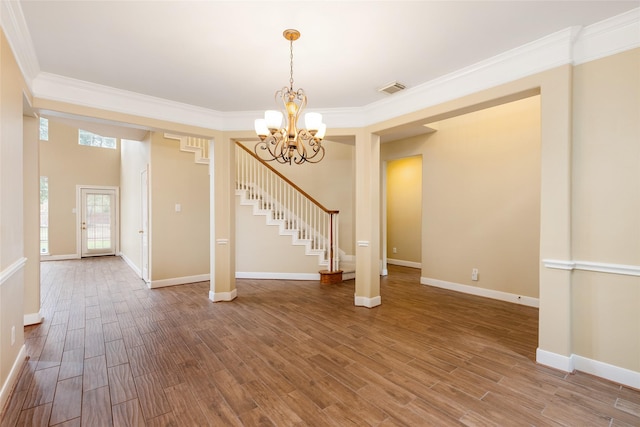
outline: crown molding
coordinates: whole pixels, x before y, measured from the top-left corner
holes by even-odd
[[[368,124],[373,124],[392,118],[436,105],[512,81],[569,63],[571,63],[571,46],[580,27],[571,27],[547,36],[425,83],[381,101],[370,104],[365,108]]]
[[[38,76],[33,80],[32,90],[34,97],[69,103],[76,105],[145,117],[213,129],[224,129],[224,113],[209,109],[115,88],[44,72],[40,72]]]
[[[14,52],[18,65],[30,90],[32,81],[40,73],[40,68],[33,43],[19,1],[3,1],[0,2],[0,22],[7,38],[9,44]]]
[[[640,8],[636,8],[624,13],[588,26],[583,29],[575,43],[573,51],[574,61],[576,65],[598,59],[635,48],[640,47]]]
[[[407,90],[380,101],[361,107],[330,109],[317,109],[324,117],[325,123],[332,128],[360,128],[387,120],[487,89],[566,64],[580,64],[640,46],[640,7],[586,27],[571,27]],[[136,93],[52,74],[41,72],[19,2],[2,1],[2,24],[24,76],[35,97],[139,116],[163,120],[223,131],[252,130],[254,119],[261,116],[262,112],[253,111],[233,112],[223,112]]]

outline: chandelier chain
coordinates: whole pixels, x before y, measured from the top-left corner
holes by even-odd
[[[293,39],[291,39],[290,42],[290,88],[292,92],[293,90],[293,82],[294,84],[293,75]]]

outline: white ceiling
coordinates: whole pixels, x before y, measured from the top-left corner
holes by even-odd
[[[294,86],[304,88],[309,98],[309,109],[362,107],[391,96],[377,91],[383,85],[397,80],[411,88],[566,28],[589,25],[640,6],[640,1],[244,1],[93,1],[21,0],[21,6],[40,71],[223,112],[256,111],[274,107],[273,93],[289,83],[289,42],[282,37],[282,30],[295,27],[303,34],[294,44]]]

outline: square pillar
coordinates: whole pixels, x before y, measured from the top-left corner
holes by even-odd
[[[355,192],[355,216],[357,220],[355,225],[356,237],[356,264],[355,295],[354,302],[356,306],[362,306],[370,308],[381,304],[380,289],[380,236],[381,232],[380,219],[380,138],[376,135],[363,131],[356,133],[355,168],[355,177],[356,181]]]
[[[209,299],[214,302],[225,301],[230,301],[236,298],[237,294],[235,279],[235,168],[235,145],[234,141],[222,135],[209,143],[210,163],[209,167],[210,185],[210,285]]]

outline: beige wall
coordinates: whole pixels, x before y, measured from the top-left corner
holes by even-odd
[[[540,212],[540,109],[539,96],[525,99],[445,120],[438,124],[438,131],[427,136],[424,148],[423,179],[423,277],[538,298],[538,284]],[[479,281],[471,281],[472,268],[479,269]]]
[[[540,98],[536,96],[444,120],[437,123],[437,132],[381,145],[384,159],[421,154],[423,183],[422,202],[422,277],[537,298],[538,288],[540,209]],[[479,281],[471,281],[471,271],[474,267],[479,270]],[[388,247],[388,256],[394,258]]]
[[[265,216],[253,214],[253,206],[240,205],[240,196],[236,196],[236,271],[242,273],[294,273],[317,274],[319,270],[327,268],[319,266],[319,257],[306,255],[304,246],[292,244],[292,237],[288,235],[280,235],[278,225],[266,225]]]
[[[24,165],[23,169],[24,191],[24,248],[27,261],[25,268],[24,308],[25,324],[37,323],[40,319],[40,235],[39,231],[40,221],[39,145],[39,118],[23,116],[23,155]]]
[[[25,279],[23,266],[24,258],[23,175],[23,92],[25,85],[14,57],[5,37],[4,32],[0,31],[0,201],[0,271],[2,279],[0,283],[0,386],[4,392],[0,395],[0,408],[4,407],[13,380],[17,374],[17,369],[12,370],[14,363],[19,370],[21,362],[19,358],[24,344],[23,322],[24,318],[23,304]],[[15,343],[11,343],[11,329],[15,327]]]
[[[172,139],[165,139],[162,133],[154,132],[152,136],[150,156],[150,192],[151,280],[154,281],[208,274],[210,269],[209,246],[209,183],[208,166],[194,163],[194,154],[179,151],[179,142]],[[175,212],[175,204],[181,204],[181,212]]]
[[[76,215],[73,210],[78,208],[76,204],[76,185],[106,186],[119,187],[120,175],[120,155],[119,144],[117,149],[82,146],[78,144],[78,128],[56,121],[52,116],[49,120],[49,141],[40,141],[40,176],[48,176],[49,190],[49,251],[51,256],[78,254],[76,239],[77,232]]]
[[[142,266],[142,244],[140,230],[142,230],[142,190],[141,172],[147,168],[150,161],[150,135],[143,141],[121,140],[120,197],[120,253],[141,272]]]
[[[387,162],[386,177],[387,258],[419,264],[422,262],[421,254],[422,204],[422,156],[412,156]],[[385,145],[392,145],[392,143],[383,145],[381,149],[382,154]],[[397,248],[394,254],[393,248]]]
[[[574,130],[573,134],[572,251],[574,260],[640,266],[640,49],[629,51],[577,66],[574,70],[573,114]],[[640,277],[582,271],[573,272],[572,283],[572,337],[575,354],[640,372]]]

